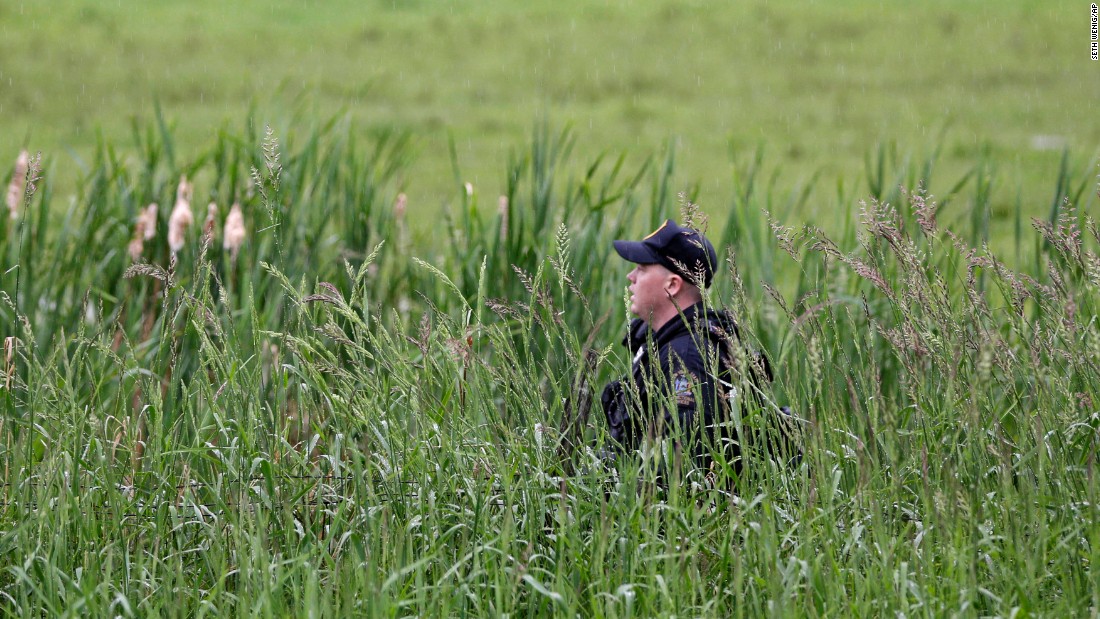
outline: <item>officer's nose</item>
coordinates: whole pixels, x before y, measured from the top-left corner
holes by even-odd
[[[637,267],[636,267],[630,271],[627,276],[628,281],[632,284],[636,282]]]

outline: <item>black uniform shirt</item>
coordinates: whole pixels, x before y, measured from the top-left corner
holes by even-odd
[[[626,450],[635,450],[643,436],[672,436],[684,441],[694,456],[702,457],[705,451],[702,436],[711,436],[717,410],[717,346],[708,334],[718,332],[735,338],[736,327],[731,317],[725,312],[706,310],[700,302],[684,310],[654,333],[639,318],[632,321],[630,331],[624,342],[634,355],[631,379],[632,388],[627,388],[625,409],[609,418],[612,437]]]

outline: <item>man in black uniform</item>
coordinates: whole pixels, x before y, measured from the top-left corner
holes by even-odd
[[[710,241],[700,233],[669,220],[641,241],[614,240],[614,247],[621,257],[636,265],[628,275],[630,312],[635,315],[624,343],[633,355],[631,375],[606,386],[601,402],[619,454],[634,452],[645,439],[672,437],[680,452],[690,456],[696,467],[705,468],[710,464],[708,443],[716,439],[714,429],[723,420],[727,407],[724,401],[730,387],[719,382],[719,357],[727,352],[722,343],[736,340],[736,325],[728,313],[704,308],[701,289],[710,286],[717,264],[717,255]]]

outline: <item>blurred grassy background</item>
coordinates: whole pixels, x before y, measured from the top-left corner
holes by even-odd
[[[815,204],[832,204],[840,181],[853,198],[866,195],[865,156],[896,146],[896,163],[934,159],[932,190],[939,194],[982,161],[1000,177],[990,203],[992,236],[1009,234],[1019,203],[1026,215],[1047,216],[1064,149],[1076,177],[1094,167],[1100,138],[1096,101],[1100,100],[1100,65],[1088,60],[1088,5],[1080,2],[889,2],[858,0],[801,3],[536,0],[532,2],[375,1],[107,2],[87,1],[0,3],[0,162],[5,168],[22,146],[52,155],[51,181],[69,188],[100,135],[115,146],[128,144],[131,121],[150,122],[158,101],[184,157],[211,147],[217,132],[229,126],[235,134],[243,123],[272,124],[286,136],[288,124],[346,112],[358,131],[406,130],[414,140],[416,159],[400,181],[414,209],[434,212],[457,195],[457,181],[471,181],[488,202],[504,189],[508,154],[523,145],[537,119],[576,128],[575,161],[587,162],[602,152],[625,153],[633,165],[674,148],[677,189],[691,190],[705,209],[720,217],[734,190],[734,168],[762,148],[766,167],[794,190],[813,179],[829,200],[810,199],[795,217],[828,226],[834,213],[815,211]],[[461,179],[455,179],[448,142],[453,137]]]
[[[492,3],[0,3],[0,184],[21,146],[46,153],[47,179],[12,219],[0,214],[0,556],[0,614],[172,616],[254,614],[696,616],[1071,615],[1100,605],[1099,480],[1093,471],[1100,432],[1100,264],[1097,229],[1073,218],[1095,210],[1097,63],[1088,63],[1086,3],[874,3],[848,0],[828,4]],[[763,395],[805,418],[803,466],[789,473],[750,449],[737,489],[744,501],[675,484],[665,498],[646,496],[654,467],[624,463],[614,481],[592,450],[564,459],[554,446],[590,345],[603,348],[592,385],[628,371],[630,359],[615,343],[625,327],[623,267],[609,243],[675,214],[677,189],[687,189],[712,217],[712,239],[738,256],[711,299],[736,313],[744,341],[773,359],[777,378]],[[212,234],[233,199],[241,202],[247,237],[238,249],[201,239],[208,199],[221,205]],[[195,221],[174,250],[165,236],[181,173],[195,180]],[[943,211],[933,229],[921,204],[893,189],[929,171]],[[153,201],[161,204],[152,239],[136,234],[135,216]],[[858,199],[873,194],[898,205],[855,216]],[[606,446],[598,414],[573,435]],[[747,427],[765,429],[764,412],[749,404]],[[249,167],[261,170],[253,192],[246,190]],[[1082,210],[1053,209],[1063,194]],[[408,212],[393,207],[401,190],[409,194]],[[800,227],[808,219],[839,235]],[[406,166],[406,135],[418,158]]]

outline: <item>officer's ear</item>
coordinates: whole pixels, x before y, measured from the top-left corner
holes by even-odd
[[[670,272],[670,276],[666,279],[665,288],[666,294],[670,297],[675,297],[683,288],[685,282],[680,275]]]

